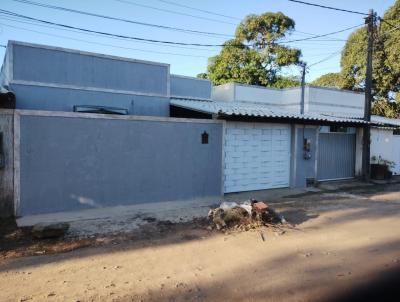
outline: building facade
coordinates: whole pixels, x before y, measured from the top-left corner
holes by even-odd
[[[4,164],[0,169],[0,208],[9,213],[19,216],[77,210],[100,207],[215,197],[227,193],[289,187],[307,187],[320,181],[355,178],[361,174],[363,113],[364,96],[358,93],[310,86],[288,89],[276,89],[232,83],[213,87],[209,80],[170,74],[169,64],[130,59],[20,42],[9,41],[1,74],[2,87],[15,97],[15,109],[0,109],[0,131],[3,137],[1,152]],[[395,144],[391,144],[391,157],[399,156]]]

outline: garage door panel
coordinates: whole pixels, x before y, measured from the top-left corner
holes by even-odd
[[[283,187],[289,186],[290,156],[290,126],[283,124],[247,123],[231,122],[227,122],[225,136],[225,166],[224,170],[225,176],[225,192],[235,192]]]

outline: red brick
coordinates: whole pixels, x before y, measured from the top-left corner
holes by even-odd
[[[268,206],[269,205],[267,205],[263,202],[257,202],[253,204],[253,209],[258,212],[265,212],[267,210]]]

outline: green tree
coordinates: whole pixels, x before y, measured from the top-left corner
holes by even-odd
[[[208,77],[207,73],[200,73],[195,77],[202,79],[208,79]]]
[[[311,85],[325,87],[338,88],[338,89],[342,88],[342,78],[340,73],[327,73],[314,80],[312,83],[311,81]]]
[[[400,36],[400,30],[393,29],[393,26],[400,26],[400,0],[397,0],[385,13],[383,17],[387,22],[381,21],[375,30],[375,37],[373,61],[373,78],[374,96],[377,98],[384,98],[390,101],[400,89],[400,46],[399,42]],[[342,69],[341,73],[343,80],[342,87],[346,89],[358,90],[359,91],[364,89],[366,66],[367,42],[367,33],[365,28],[360,28],[351,34],[346,44],[342,53],[341,64]]]
[[[279,73],[283,67],[301,63],[300,62],[301,51],[297,49],[284,46],[277,43],[293,31],[295,25],[294,21],[280,12],[276,13],[266,13],[259,15],[251,15],[246,17],[238,26],[235,33],[235,38],[225,42],[220,53],[216,56],[210,58],[207,73],[208,78],[216,85],[231,82],[236,82],[248,84],[267,86],[275,86],[279,81],[284,84],[283,78]]]
[[[378,99],[380,100],[375,100],[372,106],[371,113],[375,115],[383,116],[391,118],[396,118],[398,117],[398,113],[400,108],[396,102],[389,102],[385,99]]]
[[[301,82],[297,77],[291,76],[277,76],[275,83],[270,87],[279,88],[281,89],[284,88],[296,87],[301,86]]]

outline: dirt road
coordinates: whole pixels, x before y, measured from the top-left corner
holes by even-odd
[[[261,240],[260,229],[239,233],[224,234],[187,226],[160,239],[142,240],[81,249],[66,253],[4,260],[0,265],[0,301],[319,301],[335,297],[360,285],[366,284],[384,272],[400,266],[400,185],[392,185],[375,189],[323,193],[287,198],[275,207],[291,222],[295,223],[295,229],[287,230],[284,234],[267,229],[262,229],[266,241]]]

